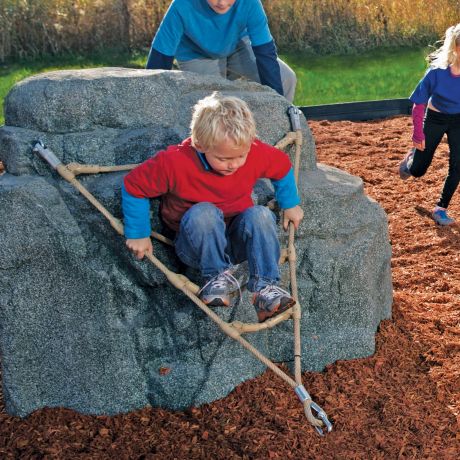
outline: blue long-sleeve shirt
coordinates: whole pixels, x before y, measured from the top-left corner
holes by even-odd
[[[456,114],[460,113],[460,75],[454,75],[450,67],[445,69],[437,68],[429,68],[425,75],[420,81],[411,95],[409,99],[416,104],[426,104],[430,101],[433,106],[441,112],[449,114]]]
[[[163,19],[153,40],[146,68],[171,70],[174,57],[181,61],[185,61],[198,58],[217,59],[226,57],[234,52],[240,40],[244,37],[249,37],[255,55],[261,83],[269,86],[276,90],[279,94],[283,94],[280,70],[277,60],[276,46],[269,30],[267,18],[260,0],[237,0],[225,14],[216,13],[209,5],[206,0],[173,0]]]

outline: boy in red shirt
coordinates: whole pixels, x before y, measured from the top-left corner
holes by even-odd
[[[191,125],[191,137],[158,153],[134,169],[125,177],[122,189],[122,204],[125,222],[126,246],[141,260],[146,253],[152,253],[149,198],[161,197],[161,216],[164,224],[175,233],[175,248],[177,256],[186,264],[200,271],[205,282],[198,295],[205,304],[212,306],[230,306],[232,293],[239,290],[238,282],[232,275],[232,266],[248,259],[249,271],[248,290],[254,293],[253,302],[260,322],[279,314],[292,306],[294,302],[289,293],[277,285],[280,279],[278,263],[280,251],[274,214],[266,207],[252,204],[251,193],[257,180],[261,178],[271,179],[277,201],[284,210],[284,230],[292,222],[297,229],[303,216],[289,157],[283,152],[257,139],[254,119],[246,103],[236,97],[223,97],[215,93],[199,101],[195,104]]]

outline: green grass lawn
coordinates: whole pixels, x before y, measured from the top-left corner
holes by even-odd
[[[285,54],[281,56],[296,72],[298,80],[295,102],[298,106],[408,97],[425,70],[425,61],[426,49],[398,49],[396,50],[381,50],[356,56],[327,56],[323,57],[298,54]],[[118,66],[144,68],[147,52],[143,54],[136,53],[132,55],[110,53],[103,56],[83,57],[69,57],[37,62],[14,63],[7,65],[0,65],[0,125],[4,124],[3,109],[3,101],[7,94],[15,83],[29,76],[49,70],[109,66]]]
[[[309,105],[328,104],[332,103],[400,98],[408,97],[426,70],[425,56],[428,49],[408,49],[386,50],[382,49],[374,52],[353,56],[340,56],[310,57],[297,54],[287,54],[282,56],[296,73],[298,80],[295,102],[298,106]]]

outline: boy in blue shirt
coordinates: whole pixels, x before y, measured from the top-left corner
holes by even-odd
[[[153,40],[146,67],[148,69],[171,69],[175,57],[179,68],[178,69],[203,74],[219,75],[232,80],[243,77],[269,86],[292,102],[294,98],[296,79],[294,72],[283,61],[278,58],[275,44],[269,29],[266,15],[259,0],[173,0],[164,17]]]

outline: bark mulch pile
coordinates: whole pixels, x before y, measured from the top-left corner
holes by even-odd
[[[42,409],[23,419],[7,415],[0,405],[0,458],[119,459],[278,459],[459,459],[460,452],[460,226],[436,227],[430,216],[446,173],[448,145],[442,144],[431,168],[425,178],[402,182],[396,172],[398,163],[410,146],[410,119],[404,116],[377,122],[311,122],[320,161],[362,177],[366,193],[380,203],[388,214],[390,235],[393,251],[392,265],[394,288],[393,318],[381,323],[376,339],[376,353],[373,357],[334,363],[320,373],[304,373],[304,385],[334,423],[334,431],[322,438],[310,427],[293,392],[279,379],[268,371],[260,377],[239,386],[227,397],[214,403],[180,412],[151,408],[112,417],[82,415],[66,409]],[[451,214],[460,221],[460,197],[456,193],[450,208]]]

